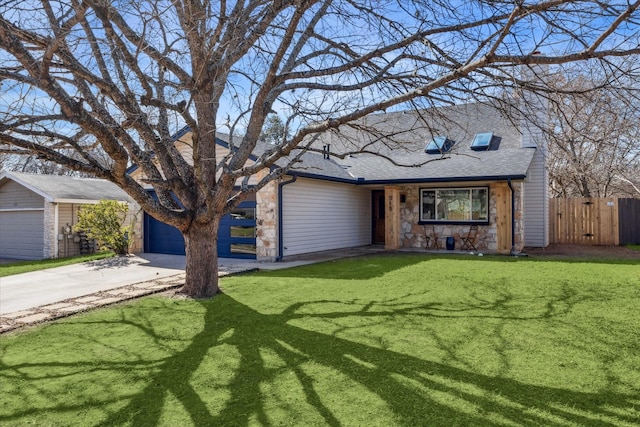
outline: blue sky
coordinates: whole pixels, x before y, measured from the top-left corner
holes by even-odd
[[[345,43],[352,51],[364,52],[395,38],[399,39],[417,32],[463,21],[489,17],[512,10],[513,2],[492,2],[492,6],[479,7],[479,2],[451,0],[452,10],[437,8],[428,11],[434,2],[378,1],[361,2],[362,6],[373,3],[381,14],[380,25],[369,27],[361,15],[352,9],[353,14],[347,17],[338,13],[338,8],[346,6],[348,2],[336,0],[316,27],[330,40]],[[612,20],[595,17],[601,11],[595,2],[582,1],[572,5],[583,14],[581,19],[570,20],[559,12],[545,21],[531,15],[515,26],[495,53],[522,55],[540,49],[543,55],[552,55],[571,49],[582,49],[580,45],[559,33],[560,26],[582,33],[586,41],[592,41]],[[400,60],[393,68],[394,72],[408,74],[413,72],[424,74],[421,85],[450,71],[451,61],[447,61],[445,55],[450,55],[462,63],[482,56],[490,46],[479,47],[477,42],[499,31],[500,25],[490,23],[467,31],[429,35],[425,43],[406,49],[387,53],[374,61],[380,68],[403,52],[443,61],[447,65],[429,64],[416,65],[411,59]],[[235,64],[236,72],[230,76],[218,115],[218,124],[224,132],[228,116],[232,121],[251,107],[252,96],[259,87],[269,62],[267,51],[275,49],[282,30],[272,29],[260,38],[258,46]],[[362,90],[330,92],[304,88],[282,94],[280,100],[274,103],[273,109],[283,117],[290,115],[292,106],[296,104],[321,112],[313,120],[350,111],[360,106],[398,93],[399,88],[383,90],[380,86],[372,86]],[[138,2],[147,13],[152,11],[151,4],[163,13],[164,36],[171,42],[179,41],[180,32],[169,2]],[[367,79],[366,69],[359,72],[346,71],[314,79],[315,83],[340,84],[353,84]],[[612,38],[612,45],[623,43],[631,45],[638,42],[638,31],[635,25],[622,27]],[[2,15],[16,21],[21,19],[35,25],[41,20],[36,13],[4,8]],[[189,57],[185,53],[185,42],[177,42],[169,56],[190,72]],[[299,65],[295,70],[314,69],[327,66],[330,61],[340,61],[337,56],[324,55]],[[463,87],[453,87],[434,92],[433,102],[446,102],[448,97],[464,96]],[[147,56],[139,55],[139,64],[145,72],[157,75],[159,67],[151,62]],[[3,99],[0,103],[5,108],[19,92],[12,92],[3,85]],[[136,28],[143,28],[143,20],[133,15],[126,15],[127,21]],[[162,35],[157,24],[150,20],[145,27],[156,37]],[[279,22],[285,26],[291,18],[293,9],[281,13]],[[172,114],[174,129],[179,129],[184,123],[177,114]],[[117,4],[119,12],[131,11],[132,3]],[[311,53],[316,46],[309,46],[300,50],[300,56]],[[95,72],[95,62],[87,59],[83,63]],[[244,73],[252,73],[257,80],[252,85]],[[616,0],[608,3],[609,7],[626,4]],[[310,12],[302,21],[299,28],[312,17]],[[403,28],[395,27],[391,21],[403,23]],[[77,53],[87,52],[87,46],[78,48]],[[317,5],[309,11],[315,12],[321,6]],[[73,35],[81,35],[77,26]],[[47,105],[46,97],[38,101]],[[593,8],[594,15],[589,15],[589,7]],[[322,42],[317,42],[321,48],[327,46]],[[137,51],[135,46],[130,46],[133,53]],[[211,21],[211,28],[215,28],[215,21]],[[186,92],[179,97],[189,97]],[[229,9],[236,3],[230,2]],[[5,59],[0,51],[0,59]],[[405,104],[395,108],[405,108]]]

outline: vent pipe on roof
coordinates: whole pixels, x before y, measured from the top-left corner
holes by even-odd
[[[323,158],[325,159],[329,159],[330,157],[330,144],[327,144],[323,146]]]

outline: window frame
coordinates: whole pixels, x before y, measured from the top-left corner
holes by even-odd
[[[493,132],[479,132],[481,133],[476,133],[471,143],[470,148],[475,151],[486,151],[490,149],[493,138],[494,137]],[[486,143],[484,138],[488,138],[486,141]],[[479,143],[482,142],[482,144]]]
[[[442,154],[450,152],[454,142],[444,135],[438,135],[440,136],[435,136],[429,141],[425,147],[424,151],[428,154]]]
[[[418,224],[465,224],[488,225],[490,224],[490,202],[491,198],[489,186],[466,186],[464,187],[424,187],[419,189],[419,219]],[[471,207],[473,204],[473,190],[478,190],[484,188],[486,196],[487,218],[478,220],[470,219],[461,220],[437,219],[438,213],[436,207],[435,212],[436,219],[424,219],[424,212],[423,195],[425,191],[429,191],[434,192],[435,199],[434,202],[434,206],[437,206],[439,200],[438,195],[438,191],[454,191],[467,190],[469,193],[469,202]]]

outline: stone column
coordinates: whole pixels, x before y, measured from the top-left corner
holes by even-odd
[[[256,255],[258,261],[275,261],[278,255],[278,181],[272,181],[256,193]]]
[[[525,243],[524,216],[524,203],[523,198],[524,182],[512,183],[514,190],[514,198],[515,212],[513,213],[515,220],[515,235],[514,237],[515,249],[518,253],[523,250]]]
[[[129,201],[128,205],[129,209],[126,225],[133,224],[132,230],[133,234],[130,238],[132,241],[128,250],[132,253],[139,253],[143,252],[143,226],[144,212],[138,204],[134,201]]]
[[[57,221],[57,204],[55,203],[44,201],[44,234],[43,257],[44,259],[57,258],[56,247],[57,249],[57,239],[59,231]]]

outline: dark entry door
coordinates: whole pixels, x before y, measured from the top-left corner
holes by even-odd
[[[385,244],[385,213],[384,190],[374,190],[372,193],[372,244]]]

